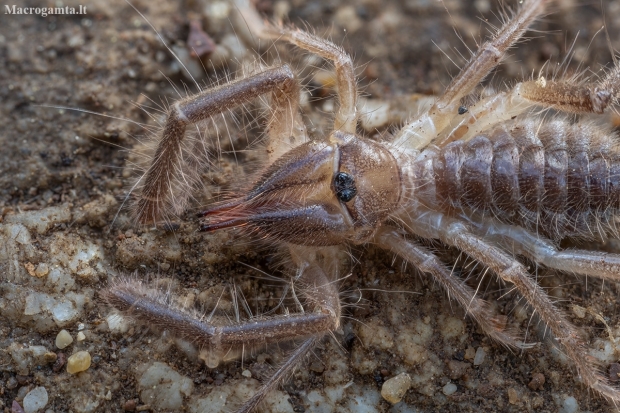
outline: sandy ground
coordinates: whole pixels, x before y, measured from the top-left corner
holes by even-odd
[[[155,109],[141,109],[175,100],[182,88],[197,91],[145,21],[125,1],[69,1],[63,5],[88,7],[84,16],[0,15],[0,281],[0,408],[9,413],[15,400],[23,406],[34,388],[45,387],[48,400],[42,411],[215,411],[228,409],[257,387],[266,362],[277,363],[278,355],[260,348],[257,358],[207,368],[190,349],[179,351],[170,338],[118,320],[97,294],[118,273],[153,278],[186,303],[209,304],[224,291],[220,308],[233,307],[227,292],[232,282],[242,291],[254,313],[275,306],[281,288],[259,278],[262,271],[275,274],[274,255],[230,231],[213,234],[198,233],[192,213],[179,218],[180,228],[175,232],[135,227],[127,210],[121,208],[139,155],[132,149],[149,136],[138,123],[155,126],[164,119]],[[489,340],[429,278],[418,274],[383,251],[370,247],[354,249],[355,260],[343,285],[346,300],[361,304],[347,311],[342,336],[321,345],[310,360],[270,398],[263,411],[300,411],[431,412],[474,411],[607,412],[613,407],[586,390],[564,359],[545,342],[524,353],[514,353]],[[364,92],[375,101],[406,101],[412,93],[439,94],[463,59],[487,28],[485,20],[498,25],[495,2],[378,1],[372,0],[308,2],[259,0],[258,7],[269,15],[288,16],[293,23],[305,23],[354,54]],[[498,88],[536,72],[548,61],[562,59],[576,38],[568,73],[589,66],[595,74],[612,60],[604,33],[596,35],[606,15],[612,46],[620,50],[620,0],[605,1],[605,15],[598,6],[567,0],[555,5],[556,12],[537,25],[531,40],[520,45],[487,83]],[[177,2],[139,1],[135,4],[204,84],[224,76],[223,68],[203,67],[187,56],[188,21],[198,19],[220,48],[222,65],[234,69],[254,55],[237,43],[228,3],[191,0]],[[618,360],[602,319],[609,326],[614,337],[620,335],[620,316],[616,302],[619,286],[544,272],[541,282],[573,321],[580,326],[594,351],[609,364]],[[194,210],[244,176],[257,156],[243,150],[233,157],[229,143],[223,142],[224,155],[204,187],[196,192]],[[320,136],[328,127],[323,113],[333,106],[333,94],[320,86],[328,81],[310,71],[305,80],[315,91],[304,108],[314,136]],[[516,297],[488,282],[486,295],[513,325],[526,330],[531,317]],[[402,373],[410,374],[413,383],[400,404],[393,406],[378,395],[385,381]],[[89,370],[71,376],[61,361],[79,351],[87,351],[92,359]],[[59,350],[54,340],[63,327],[75,341]],[[232,145],[252,145],[254,128],[238,136]],[[295,67],[303,67],[303,55],[290,57]],[[540,329],[530,327],[529,337],[536,342]],[[58,110],[40,105],[63,106],[79,110]],[[40,6],[40,2],[26,1],[19,6]]]

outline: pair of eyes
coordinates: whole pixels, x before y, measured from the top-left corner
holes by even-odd
[[[340,201],[345,202],[349,202],[354,198],[357,193],[357,191],[354,178],[349,174],[345,172],[338,172],[334,177],[333,184],[336,195]]]

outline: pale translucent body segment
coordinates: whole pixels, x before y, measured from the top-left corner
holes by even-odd
[[[591,276],[616,282],[620,281],[620,255],[605,252],[574,249],[566,250],[560,250],[551,242],[520,227],[498,223],[487,219],[472,229],[486,240],[496,243],[517,254],[521,254],[544,266],[567,272]]]
[[[447,127],[452,117],[441,114],[438,117],[438,112],[428,112],[418,116],[414,120],[403,127],[398,133],[392,144],[396,148],[420,150],[424,148],[437,136],[438,132]],[[456,105],[453,112],[456,113]]]
[[[378,129],[384,128],[390,125],[400,125],[411,119],[412,114],[415,115],[425,112],[433,105],[436,97],[414,93],[400,96],[393,96],[386,100],[360,97],[358,100],[358,110],[360,114],[360,126],[368,133],[373,133]]]
[[[477,135],[489,130],[494,126],[500,123],[511,119],[521,114],[533,106],[533,103],[522,98],[520,84],[507,93],[500,93],[486,98],[469,107],[467,112],[462,115],[453,117],[450,123],[444,131],[438,135],[435,144],[441,147],[446,144],[455,140],[460,140],[467,141]]]
[[[499,247],[486,241],[481,237],[473,233],[466,224],[437,212],[428,212],[418,214],[413,220],[411,230],[415,233],[426,238],[438,239],[450,246],[454,246],[490,269],[504,281],[512,283],[527,302],[538,314],[543,322],[548,326],[570,360],[574,363],[581,378],[587,385],[611,400],[620,401],[620,392],[608,384],[607,379],[598,372],[596,366],[590,363],[587,351],[576,328],[566,317],[561,310],[557,309],[543,289],[533,280],[531,275],[524,266]]]
[[[449,297],[457,300],[470,316],[474,318],[484,331],[492,338],[503,344],[515,347],[524,347],[523,343],[517,338],[515,332],[506,330],[504,320],[490,310],[488,303],[476,296],[476,292],[454,273],[447,268],[435,255],[426,248],[406,239],[400,231],[394,228],[387,227],[380,230],[375,238],[378,245],[395,253],[415,266],[419,270],[431,275],[442,285]]]
[[[340,247],[325,247],[321,248],[296,245],[290,245],[291,258],[299,270],[295,279],[296,284],[310,307],[323,314],[329,314],[333,323],[329,330],[336,330],[340,325],[341,309],[337,279],[339,273],[338,269],[340,261],[338,257]]]
[[[401,129],[396,138],[395,145],[416,149],[420,149],[427,146],[435,137],[437,133],[441,133],[449,124],[451,119],[456,115],[460,99],[473,91],[488,74],[491,70],[499,64],[505,53],[523,34],[532,22],[543,13],[546,6],[551,0],[531,0],[525,2],[514,18],[502,27],[492,40],[484,43],[466,65],[447,87],[444,93],[435,103],[427,113],[415,119]]]
[[[466,141],[498,124],[521,114],[533,106],[549,107],[571,113],[603,113],[612,103],[614,99],[618,99],[620,87],[613,82],[620,81],[620,68],[614,68],[598,86],[590,85],[575,85],[566,81],[548,81],[541,77],[535,81],[528,81],[517,84],[509,93],[499,93],[481,100],[468,108],[467,114],[453,117],[446,130],[439,134],[435,144],[441,146],[454,140],[462,140]]]
[[[341,48],[329,41],[309,33],[300,30],[266,25],[260,35],[264,37],[276,40],[284,40],[302,49],[306,50],[334,63],[336,74],[336,81],[340,106],[337,111],[334,123],[334,130],[339,130],[350,133],[355,133],[358,119],[357,104],[357,87],[353,63],[351,57]]]

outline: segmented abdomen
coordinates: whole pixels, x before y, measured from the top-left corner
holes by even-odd
[[[617,233],[614,220],[620,207],[620,152],[614,135],[595,126],[586,124],[572,124],[565,120],[546,122],[528,120],[504,124],[467,142],[459,141],[453,142],[440,149],[426,149],[415,161],[413,170],[416,197],[432,208],[451,213],[461,213],[494,216],[505,222],[525,227],[557,240],[566,237],[598,238]]]

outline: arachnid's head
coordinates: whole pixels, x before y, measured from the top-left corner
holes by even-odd
[[[248,194],[217,206],[202,214],[209,217],[201,230],[210,231],[228,227],[244,227],[261,235],[300,245],[328,246],[338,244],[344,241],[363,242],[370,238],[383,220],[397,207],[401,196],[400,171],[392,154],[383,145],[349,134],[336,131],[324,142],[309,142],[291,150],[269,167]]]

